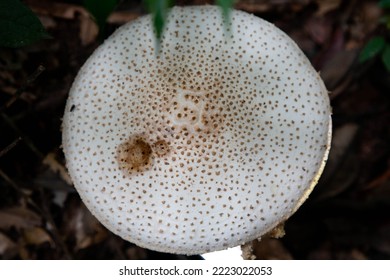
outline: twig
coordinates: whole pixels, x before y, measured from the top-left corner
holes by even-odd
[[[38,157],[43,158],[42,154],[36,147],[28,137],[26,137],[14,123],[3,111],[11,106],[15,101],[19,99],[21,95],[30,84],[35,81],[40,74],[45,70],[45,66],[39,65],[37,69],[25,80],[22,86],[18,88],[16,92],[8,102],[0,108],[0,116],[19,136],[17,140],[6,148],[0,153],[0,157],[2,156],[11,149],[22,139],[29,147]]]
[[[0,112],[4,112],[2,111],[10,107],[13,103],[19,99],[21,95],[31,83],[35,81],[38,77],[45,69],[45,67],[41,65],[39,65],[37,69],[25,80],[21,87],[18,88],[10,100],[4,105],[0,108]]]
[[[22,138],[20,137],[19,137],[15,140],[5,148],[4,149],[0,151],[0,159],[3,156],[16,146]]]
[[[26,191],[20,188],[7,174],[0,169],[0,177],[1,177],[14,189],[24,197],[28,195]]]
[[[19,138],[23,139],[23,140],[27,145],[39,158],[43,159],[44,157],[44,156],[38,149],[30,139],[30,138],[25,135],[8,116],[4,113],[0,112],[0,116],[19,136]]]

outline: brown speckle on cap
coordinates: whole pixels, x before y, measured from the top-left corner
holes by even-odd
[[[164,156],[168,154],[170,150],[169,144],[164,140],[159,140],[153,144],[153,149],[156,155],[156,156],[160,156],[160,157]]]
[[[172,253],[197,254],[233,247],[260,237],[291,216],[307,197],[316,183],[322,171],[330,148],[331,126],[331,112],[327,90],[319,76],[293,41],[271,24],[244,12],[232,11],[229,32],[224,32],[220,9],[213,6],[175,7],[170,12],[158,55],[155,49],[155,40],[150,16],[142,17],[121,27],[98,48],[81,69],[71,89],[64,116],[63,129],[63,145],[69,171],[75,187],[88,208],[106,227],[126,240],[150,249]]]

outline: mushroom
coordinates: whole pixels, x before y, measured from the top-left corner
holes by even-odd
[[[156,55],[154,34],[150,16],[144,16],[121,27],[94,52],[79,72],[70,91],[63,120],[63,148],[70,176],[83,201],[96,218],[110,230],[124,239],[143,247],[158,251],[191,255],[220,250],[239,245],[261,237],[291,216],[305,200],[317,182],[325,164],[330,146],[331,130],[331,110],[327,91],[319,76],[303,53],[289,37],[273,25],[259,18],[241,11],[232,10],[230,32],[224,32],[223,21],[219,8],[214,6],[193,6],[189,7],[175,7],[170,11],[159,51]]]

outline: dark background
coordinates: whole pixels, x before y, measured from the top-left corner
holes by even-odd
[[[358,63],[358,55],[369,39],[379,34],[388,40],[389,30],[380,22],[385,13],[375,1],[333,0],[271,0],[267,1],[242,0],[236,2],[235,7],[255,14],[275,24],[293,38],[320,72],[329,90],[333,109],[334,135],[329,162],[319,183],[308,200],[285,225],[286,235],[280,239],[265,238],[263,242],[254,244],[256,257],[260,259],[390,259],[390,253],[390,89],[390,76],[379,57],[363,63]],[[67,177],[61,147],[61,119],[69,88],[80,66],[100,43],[96,26],[79,1],[29,0],[25,2],[38,16],[52,38],[18,49],[0,49],[0,259],[187,259],[188,257],[158,253],[140,248],[115,236],[100,225],[85,208]],[[108,20],[105,37],[119,26],[145,13],[141,1],[124,1]],[[213,3],[213,1],[185,0],[175,2],[180,5]]]

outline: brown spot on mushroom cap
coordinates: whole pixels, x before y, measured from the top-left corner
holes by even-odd
[[[117,153],[117,158],[119,165],[120,169],[121,169],[127,174],[129,174],[146,170],[148,166],[150,166],[152,161],[151,157],[152,153],[152,149],[149,143],[148,143],[143,139],[136,136],[134,137],[130,137],[130,139],[118,146]]]
[[[80,71],[71,89],[63,123],[63,145],[69,171],[78,192],[89,209],[106,227],[123,238],[146,248],[172,253],[193,254],[208,252],[238,245],[260,237],[290,216],[308,196],[321,174],[329,149],[331,125],[329,99],[323,83],[304,55],[292,40],[271,24],[244,12],[232,11],[231,32],[224,33],[220,10],[212,6],[172,8],[162,40],[160,53],[156,57],[150,16],[143,17],[120,28],[93,54]]]

